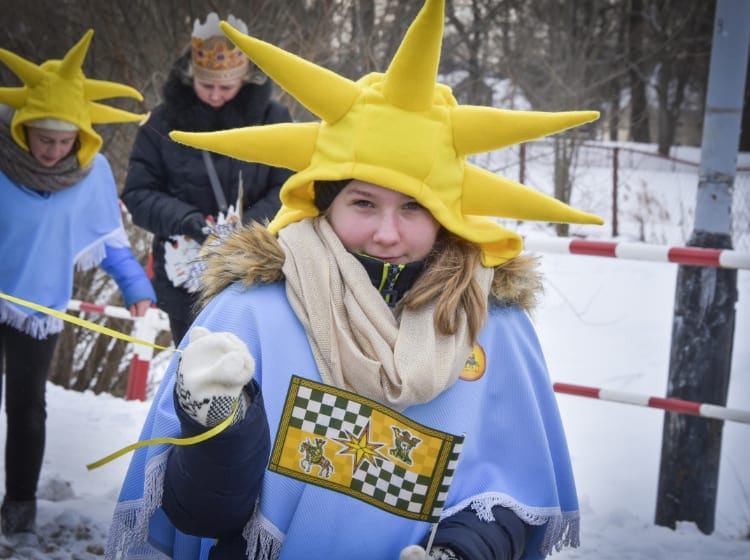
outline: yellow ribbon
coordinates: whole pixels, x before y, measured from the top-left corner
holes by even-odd
[[[209,439],[219,434],[233,422],[239,402],[235,402],[231,414],[223,422],[201,434],[186,438],[177,438],[167,437],[141,441],[129,445],[86,466],[88,470],[92,470],[108,463],[136,449],[148,446],[162,444],[168,444],[184,446],[196,444]],[[0,292],[0,298],[32,309],[102,334],[132,343],[148,346],[160,350],[172,350],[180,353],[179,349],[168,348],[133,337],[66,313],[62,312],[19,298]]]
[[[140,441],[129,445],[86,466],[88,470],[92,470],[112,461],[131,451],[135,450],[142,447],[161,444],[169,444],[182,446],[193,445],[209,439],[219,434],[233,422],[238,406],[238,401],[235,401],[231,414],[224,421],[212,428],[198,435],[186,438],[178,438],[166,437]]]
[[[4,299],[13,303],[18,304],[60,319],[65,321],[114,338],[137,344],[154,348],[158,350],[175,350],[142,340],[120,332],[77,317],[72,315],[49,308],[35,303],[0,292],[0,299]]]

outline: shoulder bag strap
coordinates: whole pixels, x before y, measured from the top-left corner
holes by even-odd
[[[228,206],[212,160],[209,152],[205,150],[202,150],[202,154],[212,189],[220,212],[226,213]]]

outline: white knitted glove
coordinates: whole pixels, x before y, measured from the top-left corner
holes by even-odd
[[[183,410],[201,424],[207,427],[213,427],[228,418],[236,401],[240,404],[234,421],[243,419],[248,404],[246,395],[242,388],[253,378],[255,370],[255,361],[244,342],[232,333],[226,332],[213,333],[204,327],[195,326],[190,331],[188,344],[182,352],[176,383],[178,402]]]

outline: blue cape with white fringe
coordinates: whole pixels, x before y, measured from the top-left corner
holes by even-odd
[[[574,480],[562,423],[537,337],[526,312],[514,307],[491,307],[488,321],[479,338],[471,371],[433,401],[408,408],[401,413],[435,429],[467,436],[446,504],[443,518],[470,506],[481,519],[490,520],[492,507],[500,505],[511,509],[534,529],[523,558],[542,558],[566,545],[578,546],[579,514]],[[315,559],[346,558],[378,559],[397,558],[402,547],[419,542],[430,530],[429,524],[402,518],[342,494],[266,471],[258,509],[243,533],[251,544],[247,558]],[[248,289],[236,283],[214,298],[195,322],[213,331],[231,331],[244,340],[256,360],[256,380],[261,387],[273,441],[292,374],[321,381],[304,331],[287,300],[283,284],[258,285]],[[150,542],[174,558],[191,560],[206,559],[213,541],[184,535],[174,528],[159,509],[168,445],[141,448],[134,453],[115,511],[106,553],[107,558],[145,559],[166,557]],[[174,357],[156,394],[140,439],[181,435],[172,397],[177,361]]]
[[[101,263],[106,255],[106,245],[114,247],[130,247],[122,223],[116,187],[109,163],[103,155],[97,153],[90,173],[82,180],[73,186],[55,193],[41,193],[12,182],[0,171],[0,283],[1,292],[57,310],[64,310],[72,294],[74,269],[86,270]],[[0,299],[0,321],[38,339],[63,330],[61,320]]]

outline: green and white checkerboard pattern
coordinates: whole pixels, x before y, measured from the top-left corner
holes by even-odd
[[[336,438],[341,436],[344,432],[359,433],[369,421],[372,412],[372,408],[360,402],[316,388],[305,385],[300,385],[294,402],[289,424],[305,432],[328,438]]]
[[[432,498],[433,479],[407,470],[390,461],[383,461],[381,465],[377,466],[369,462],[363,462],[362,466],[354,473],[351,488],[391,507],[423,518],[425,507],[429,500],[431,507],[427,520],[431,522],[438,522],[440,517],[457,464],[462,442],[454,446],[451,453],[451,457],[444,471],[443,476]]]
[[[429,522],[438,522],[451,484],[463,443],[463,437],[444,433],[419,424],[395,411],[355,394],[301,378],[293,376],[279,433],[285,433],[284,425],[332,442],[350,434],[358,435],[367,429],[376,408],[379,417],[387,419],[389,433],[392,425],[404,427],[428,434],[424,449],[430,455],[428,464],[435,463],[434,469],[429,476],[398,464],[380,453],[362,461],[353,472],[349,486],[337,486],[328,479],[322,480],[283,470],[283,474],[301,478],[307,482],[327,487],[347,494],[398,515]],[[415,453],[415,461],[421,456]]]

